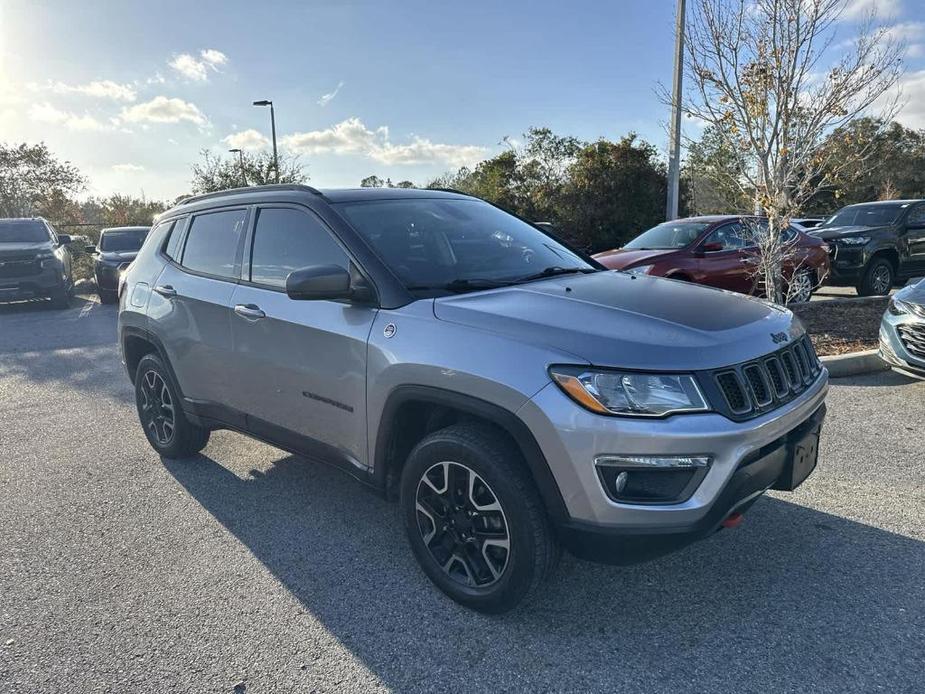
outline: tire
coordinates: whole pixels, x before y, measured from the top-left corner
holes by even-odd
[[[179,392],[168,370],[158,355],[148,354],[141,359],[137,368],[135,379],[136,405],[140,421],[148,442],[157,453],[166,458],[187,458],[199,453],[208,443],[210,431],[192,424],[183,413]]]
[[[885,257],[875,257],[868,265],[864,272],[861,282],[856,287],[859,296],[870,296],[887,295],[892,287],[896,278],[893,266]]]
[[[412,451],[402,472],[400,506],[411,548],[423,570],[438,588],[458,603],[481,612],[498,613],[509,611],[536,592],[558,562],[560,549],[535,485],[513,443],[491,426],[477,423],[453,425],[428,435]]]
[[[113,304],[118,301],[118,297],[116,291],[106,290],[98,290],[98,294],[101,304]]]
[[[58,290],[51,294],[51,303],[53,309],[64,310],[69,308],[71,303],[71,292],[66,288]]]

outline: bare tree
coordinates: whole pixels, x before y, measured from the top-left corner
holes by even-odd
[[[712,127],[733,157],[737,184],[755,203],[756,214],[767,216],[767,224],[750,225],[757,250],[752,272],[770,300],[784,304],[792,292],[789,273],[797,272],[786,232],[791,215],[821,190],[837,186],[841,177],[856,170],[863,162],[865,150],[857,147],[851,157],[835,157],[835,148],[824,147],[827,137],[856,118],[879,110],[883,122],[889,122],[900,106],[897,84],[902,74],[903,46],[891,38],[886,27],[877,25],[871,13],[850,42],[837,41],[837,28],[849,0],[696,0],[688,22],[684,77],[692,89],[683,103],[684,112]]]

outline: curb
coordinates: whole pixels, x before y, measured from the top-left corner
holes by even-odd
[[[824,356],[819,359],[828,370],[830,378],[839,378],[890,370],[890,365],[882,360],[877,349],[838,355]]]

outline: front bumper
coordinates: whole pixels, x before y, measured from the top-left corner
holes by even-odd
[[[671,547],[691,542],[710,532],[743,500],[740,485],[742,466],[759,452],[786,443],[787,437],[814,418],[824,416],[824,402],[828,387],[828,374],[824,368],[814,382],[795,399],[766,414],[740,423],[716,413],[678,415],[656,420],[603,417],[578,408],[557,386],[549,384],[517,412],[533,433],[546,458],[570,517],[560,524],[563,541],[579,553],[587,538],[601,537],[646,538],[629,542],[641,546],[665,544]],[[638,456],[709,456],[713,462],[692,495],[678,504],[637,504],[612,501],[605,492],[594,465],[595,458],[606,454]],[[774,460],[749,469],[746,478],[759,480],[757,494],[773,485],[781,473]],[[645,556],[624,558],[628,562],[650,557]],[[621,557],[610,556],[607,561],[621,561]],[[752,473],[763,470],[759,479]]]
[[[830,265],[829,284],[853,286],[862,280],[864,270],[870,258],[870,254],[865,247],[845,247],[839,246],[833,241],[829,241],[831,250],[829,256]]]
[[[879,334],[879,350],[881,358],[892,366],[912,373],[918,376],[925,376],[925,356],[913,353],[911,343],[907,345],[908,337],[905,342],[900,333],[901,326],[910,331],[925,335],[925,318],[910,314],[895,316],[887,311],[882,318]],[[920,352],[925,355],[925,349]]]
[[[67,287],[67,281],[60,267],[54,265],[43,269],[39,273],[18,277],[0,277],[0,302],[24,300],[28,299],[49,297],[61,291]]]

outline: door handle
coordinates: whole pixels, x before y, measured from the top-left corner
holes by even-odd
[[[174,297],[177,295],[177,291],[170,285],[159,285],[155,286],[154,291],[160,295],[167,298]]]
[[[234,312],[238,315],[249,320],[258,320],[264,318],[266,314],[257,306],[253,304],[247,304],[245,305],[239,304],[234,307]]]

